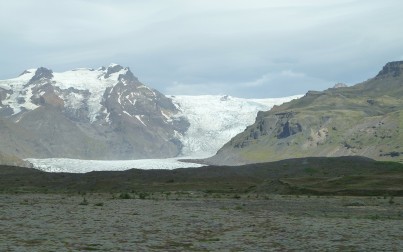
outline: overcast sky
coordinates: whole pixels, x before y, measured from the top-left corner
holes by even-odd
[[[96,68],[113,62],[130,67],[132,71],[142,82],[168,94],[227,94],[240,97],[278,97],[305,93],[309,90],[323,90],[339,82],[354,84],[375,76],[386,62],[403,59],[403,1],[399,0],[188,0],[74,0],[65,1],[44,0],[15,0],[0,2],[0,80],[15,77],[25,69],[43,66],[58,72],[80,67]]]

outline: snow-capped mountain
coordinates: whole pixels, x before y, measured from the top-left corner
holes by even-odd
[[[110,112],[107,112],[108,108],[107,103],[111,100],[116,100],[118,104],[122,105],[123,113],[131,115],[126,109],[130,110],[130,107],[140,107],[147,100],[157,103],[163,103],[168,101],[161,93],[142,84],[132,73],[129,68],[125,68],[116,64],[111,64],[108,68],[102,67],[96,70],[81,68],[59,73],[55,73],[48,69],[41,67],[37,69],[30,69],[25,71],[18,77],[14,79],[0,81],[0,91],[2,95],[0,107],[1,114],[7,116],[17,115],[28,110],[33,110],[44,104],[50,104],[57,107],[60,106],[73,117],[91,122],[99,121],[102,119],[109,121]],[[145,115],[138,114],[134,116],[142,125],[145,122],[140,117]],[[169,109],[175,110],[174,106],[168,104]],[[164,112],[164,106],[162,110],[157,112]]]
[[[10,137],[0,145],[0,150],[9,154],[24,157],[58,157],[96,159],[127,159],[157,157],[170,157],[178,155],[182,147],[177,135],[183,134],[187,130],[188,124],[186,120],[179,116],[174,116],[180,112],[171,100],[156,90],[142,84],[132,73],[129,68],[125,68],[119,65],[111,64],[108,68],[102,67],[96,70],[92,69],[77,69],[60,73],[56,73],[43,67],[24,71],[20,76],[14,79],[0,81],[0,116],[7,119]],[[17,131],[24,132],[19,135]]]
[[[81,68],[59,73],[43,67],[26,70],[18,78],[0,81],[0,153],[23,158],[67,158],[90,159],[128,159],[161,158],[180,156],[205,157],[213,155],[221,146],[254,122],[258,111],[267,110],[276,105],[298,97],[258,100],[237,98],[228,96],[166,96],[140,82],[129,69],[113,63],[108,67],[101,67],[96,70]]]

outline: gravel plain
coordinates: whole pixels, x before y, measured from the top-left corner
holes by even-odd
[[[403,247],[403,199],[398,197],[356,197],[256,195],[228,195],[193,193],[159,193],[147,195],[146,199],[120,199],[119,195],[103,194],[72,195],[58,194],[0,194],[0,251],[400,251]]]

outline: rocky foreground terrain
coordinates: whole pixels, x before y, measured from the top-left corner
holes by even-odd
[[[33,169],[0,165],[0,251],[229,251],[398,251],[403,245],[403,164],[390,162],[382,162],[360,157],[343,157],[339,158],[307,158],[287,160],[278,162],[229,167],[212,166],[169,170],[143,170],[135,169],[124,171],[79,173],[49,173]]]
[[[349,197],[289,196],[253,194],[245,194],[229,198],[225,194],[179,193],[156,193],[147,195],[145,199],[140,199],[141,195],[129,194],[136,199],[121,199],[118,194],[96,194],[76,195],[40,194],[0,194],[0,251],[7,251],[399,251],[403,246],[403,197]]]

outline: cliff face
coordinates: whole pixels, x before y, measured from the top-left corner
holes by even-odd
[[[394,62],[390,62],[386,64],[376,77],[376,78],[391,77],[399,77],[403,71],[403,61],[396,61]]]
[[[322,92],[310,91],[302,98],[275,107],[269,111],[259,113],[254,124],[250,126],[242,133],[238,135],[220,149],[215,156],[207,160],[207,162],[217,164],[240,164],[271,161],[298,157],[319,156],[342,156],[355,155],[364,156],[379,160],[390,160],[403,162],[403,103],[403,79],[402,74],[403,62],[392,62],[385,65],[376,77],[365,82],[349,87],[331,88]]]

